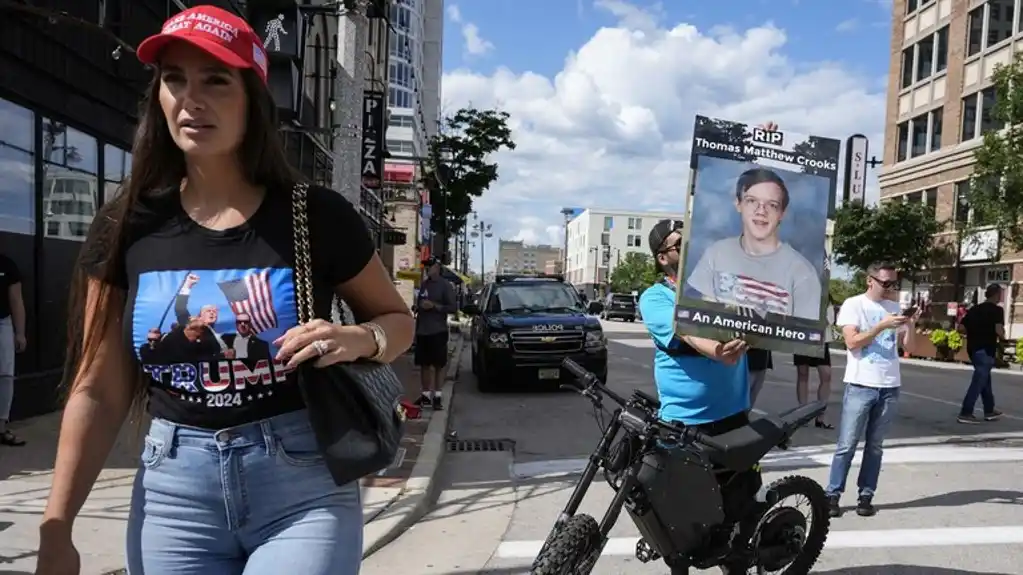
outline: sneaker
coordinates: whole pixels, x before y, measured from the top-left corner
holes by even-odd
[[[837,495],[828,495],[828,507],[829,517],[836,518],[841,516],[843,512],[840,506],[840,496],[836,494]]]
[[[964,424],[975,424],[982,423],[981,419],[972,414],[960,414],[957,418],[957,422]]]
[[[994,410],[989,413],[985,413],[984,418],[985,421],[996,421],[1000,419],[1003,415],[1003,413],[997,410]]]
[[[864,517],[874,516],[876,513],[876,508],[872,504],[872,499],[869,497],[860,497],[856,509],[857,515]]]
[[[420,397],[416,399],[413,403],[417,406],[422,407],[431,405],[431,399],[425,395],[420,395]]]
[[[435,410],[440,411],[438,410],[443,410],[443,405],[441,397],[434,397],[432,400],[432,408]]]

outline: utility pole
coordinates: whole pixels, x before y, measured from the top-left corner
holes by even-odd
[[[338,103],[335,113],[335,124],[341,127],[335,143],[333,182],[334,189],[356,206],[361,204],[361,145],[363,101],[366,84],[367,61],[371,55],[367,49],[369,21],[366,16],[367,2],[363,0],[356,0],[353,9],[343,8],[338,24],[338,56],[339,67],[337,76],[336,96]]]
[[[562,275],[571,281],[571,278],[568,278],[568,266],[569,262],[568,253],[569,242],[568,233],[568,227],[573,215],[576,211],[572,208],[562,208],[561,213],[564,218],[563,248],[562,259]]]

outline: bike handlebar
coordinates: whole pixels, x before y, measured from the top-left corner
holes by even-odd
[[[564,368],[582,383],[581,392],[592,398],[594,394],[589,390],[596,389],[601,395],[605,395],[624,408],[629,401],[612,391],[603,384],[596,375],[586,369],[570,358],[565,358],[562,364]],[[655,417],[651,421],[656,427],[678,436],[680,440],[691,440],[717,451],[724,451],[727,447],[697,428],[678,423],[668,422]]]

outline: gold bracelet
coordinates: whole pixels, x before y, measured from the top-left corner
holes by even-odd
[[[371,356],[367,358],[371,361],[380,362],[387,352],[387,336],[382,327],[375,323],[371,322],[366,322],[361,324],[362,327],[369,330],[376,345],[376,352]]]

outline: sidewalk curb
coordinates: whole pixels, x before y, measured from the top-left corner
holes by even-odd
[[[973,366],[954,362],[945,362],[931,361],[913,358],[899,358],[900,364],[910,365],[932,369],[943,370],[973,371]],[[1023,371],[1001,368],[994,368],[991,373],[1019,377],[1023,376]],[[834,354],[847,355],[849,350],[831,348],[830,353]]]
[[[399,536],[427,513],[435,497],[438,484],[436,476],[445,452],[446,433],[452,408],[452,393],[458,373],[466,337],[463,331],[455,345],[455,350],[448,368],[442,392],[447,402],[447,408],[431,419],[424,438],[419,457],[403,490],[393,501],[372,520],[365,524],[363,539],[363,560],[378,551]]]

